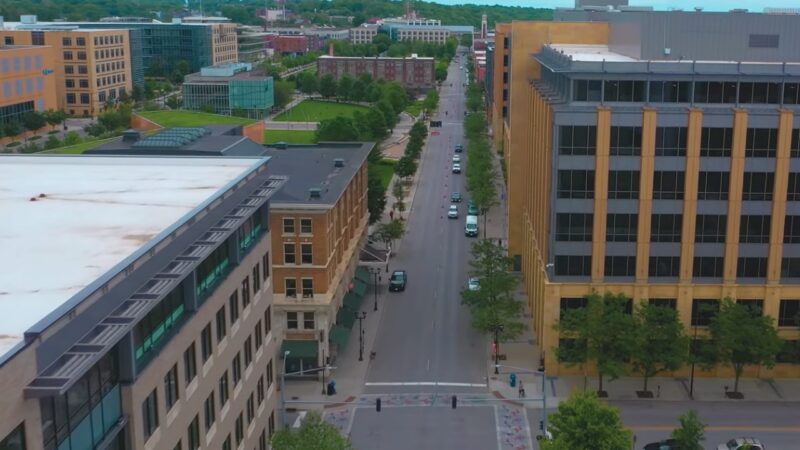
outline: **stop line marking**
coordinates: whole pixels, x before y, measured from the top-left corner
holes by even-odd
[[[437,386],[460,387],[480,387],[484,388],[488,386],[484,383],[471,383],[449,382],[366,382],[364,386]]]

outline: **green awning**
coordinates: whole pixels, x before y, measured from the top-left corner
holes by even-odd
[[[354,278],[353,281],[354,286],[351,292],[353,292],[360,297],[364,297],[366,291],[367,285],[368,284],[356,278]]]
[[[318,355],[318,342],[315,340],[284,340],[281,347],[281,358],[285,353],[286,351],[290,351],[289,358],[312,358],[316,359]]]
[[[336,325],[329,331],[329,341],[337,345],[340,349],[345,347],[349,338],[350,330],[341,325]]]
[[[370,274],[368,269],[364,267],[357,267],[357,268],[355,272],[355,279],[359,280],[365,283],[369,283],[370,279]]]
[[[355,321],[355,310],[350,309],[346,307],[342,307],[339,311],[337,315],[337,323],[342,326],[348,329],[352,328]]]
[[[355,293],[351,291],[344,296],[343,303],[343,308],[346,308],[354,312],[358,311],[360,307],[364,297],[360,296]]]

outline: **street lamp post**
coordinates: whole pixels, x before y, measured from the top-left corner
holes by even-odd
[[[696,354],[697,346],[697,327],[696,322],[693,325],[693,336],[691,353],[692,359],[691,366],[690,381],[689,396],[693,401],[693,388],[694,384],[695,364],[697,357],[697,352]]]
[[[378,311],[378,284],[381,279],[380,275],[381,271],[380,268],[372,268],[372,267],[368,269],[374,278],[374,311]]]
[[[495,375],[499,374],[499,333],[503,331],[505,327],[501,324],[497,324],[494,328],[495,337],[494,335],[495,353]]]
[[[285,383],[286,365],[286,361],[290,353],[289,349],[284,352],[283,365],[283,370],[281,374],[281,400],[282,420],[285,428],[288,424],[286,412],[285,391]]]
[[[359,361],[363,361],[363,347],[364,349],[363,340],[363,321],[366,317],[366,312],[355,312],[355,317],[359,322]]]

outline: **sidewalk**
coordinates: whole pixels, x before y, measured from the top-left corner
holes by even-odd
[[[382,152],[385,158],[393,160],[398,160],[404,155],[406,143],[408,139],[408,134],[416,119],[407,113],[402,111],[398,124],[394,128],[390,137],[387,138],[382,144]]]

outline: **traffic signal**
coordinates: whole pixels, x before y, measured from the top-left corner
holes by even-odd
[[[456,409],[457,407],[457,399],[456,395],[453,395],[451,399],[451,407],[452,409]]]
[[[376,401],[376,411],[379,412],[381,411],[381,398],[377,398]]]

